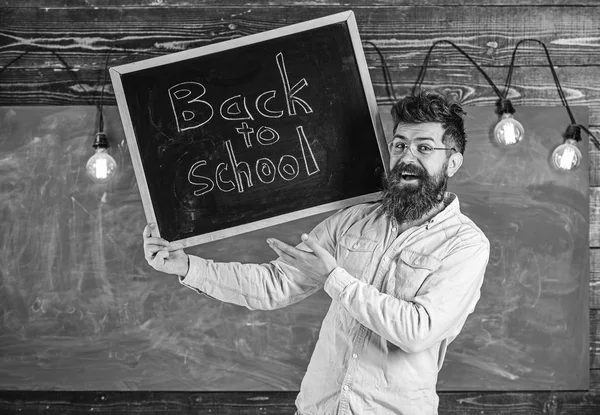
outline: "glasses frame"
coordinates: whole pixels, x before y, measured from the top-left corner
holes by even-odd
[[[406,149],[408,149],[414,157],[421,158],[426,158],[430,156],[432,154],[424,155],[419,153],[418,155],[413,152],[412,149],[412,142],[411,145],[407,145],[407,144],[402,142],[405,146],[404,152],[403,150],[401,154],[398,155],[394,155],[397,157],[403,155],[406,151]],[[445,151],[451,150],[455,152],[458,151],[453,147],[431,147],[432,150],[447,150]],[[394,144],[394,140],[388,144],[388,150],[391,156],[392,154],[392,148]]]

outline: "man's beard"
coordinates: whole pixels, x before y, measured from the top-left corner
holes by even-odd
[[[431,176],[422,168],[412,164],[398,163],[383,179],[383,196],[382,205],[385,212],[396,219],[400,223],[406,223],[415,221],[421,218],[433,208],[441,203],[444,199],[448,178],[446,171],[448,161],[447,159],[439,174]],[[401,183],[401,175],[408,173],[418,176],[419,182],[414,184]]]

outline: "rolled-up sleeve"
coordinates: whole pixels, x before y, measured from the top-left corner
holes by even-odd
[[[336,268],[327,278],[324,288],[334,301],[338,301],[357,321],[407,352],[412,353],[424,350],[444,339],[453,339],[461,329],[467,317],[473,310],[480,296],[480,291],[489,257],[489,242],[484,239],[479,242],[462,247],[446,257],[439,268],[426,278],[413,300],[407,301],[379,291],[373,286],[355,278],[342,268]]]
[[[187,287],[216,299],[253,309],[267,310],[281,308],[302,300],[323,287],[324,280],[315,280],[279,259],[263,264],[244,264],[237,262],[216,262],[191,255],[188,273],[184,277],[180,277],[180,283]],[[338,212],[317,225],[309,234],[333,255],[335,248],[335,228],[339,222]],[[300,249],[308,249],[303,242],[297,245]]]
[[[216,299],[253,309],[267,310],[284,307],[305,298],[320,289],[323,284],[309,278],[295,268],[277,260],[267,264],[220,263],[190,255],[190,269],[187,275],[179,280],[183,285]]]

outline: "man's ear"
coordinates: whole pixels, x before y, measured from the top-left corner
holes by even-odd
[[[462,165],[463,161],[463,155],[459,152],[454,151],[450,157],[448,163],[447,169],[447,173],[448,177],[452,177],[459,169]]]

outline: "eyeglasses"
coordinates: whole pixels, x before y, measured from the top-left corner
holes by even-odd
[[[439,148],[426,144],[412,141],[409,147],[406,143],[399,141],[389,143],[389,150],[391,155],[395,156],[399,156],[403,155],[408,146],[412,154],[416,157],[426,158],[432,154],[434,150],[449,150],[456,151],[456,148],[449,148],[443,147]]]

